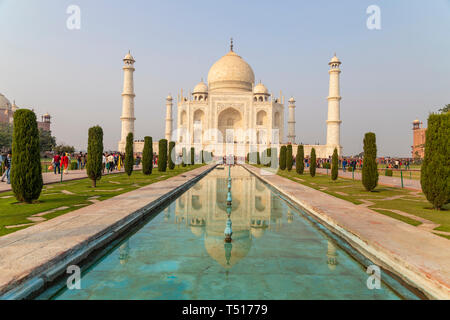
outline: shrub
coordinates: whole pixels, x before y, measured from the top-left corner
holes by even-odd
[[[297,174],[303,174],[304,172],[304,147],[303,145],[299,145],[297,149],[296,160],[296,170]]]
[[[170,170],[174,170],[175,166],[175,162],[173,161],[172,156],[175,157],[175,142],[171,141],[169,144],[168,162],[168,165]],[[173,156],[172,154],[173,152]]]
[[[365,134],[364,143],[364,153],[362,173],[362,183],[367,191],[372,191],[376,188],[378,181],[378,176],[379,176],[377,168],[377,164],[376,160],[377,154],[376,137],[374,133],[370,132]]]
[[[316,155],[315,148],[313,148],[311,149],[310,166],[310,175],[313,177],[315,177],[316,173],[316,168],[317,164],[316,159]]]
[[[387,176],[392,177],[393,175],[393,170],[389,169],[386,169],[385,172],[385,176]]]
[[[130,177],[133,171],[134,161],[133,146],[133,142],[134,138],[133,137],[133,133],[130,132],[127,136],[126,140],[125,157],[124,163],[125,169],[126,174]]]
[[[87,174],[92,181],[92,185],[95,189],[96,185],[96,182],[101,179],[102,173],[102,167],[103,145],[103,131],[100,126],[90,127],[88,134],[88,153],[86,166]]]
[[[190,156],[190,165],[194,165],[195,163],[195,148],[193,147],[191,147]]]
[[[286,146],[283,146],[280,148],[279,165],[280,170],[285,170],[286,168],[286,156],[287,150]]]
[[[334,181],[338,179],[339,160],[338,159],[338,151],[335,147],[332,158],[331,175],[331,179]],[[327,163],[328,166],[331,164]]]
[[[26,109],[18,109],[14,115],[12,149],[11,182],[13,191],[17,200],[21,202],[31,203],[39,198],[43,187],[42,170],[40,159],[40,148],[39,131],[37,125],[36,115],[33,111]]]
[[[142,159],[142,170],[144,175],[149,175],[152,173],[153,165],[153,154],[152,141],[152,137],[145,137],[144,140],[144,145]]]
[[[446,204],[450,202],[450,145],[449,141],[450,133],[450,113],[444,113],[442,114],[431,114],[428,119],[428,128],[426,132],[425,155],[421,170],[421,183],[422,189],[428,201],[432,204],[435,209],[440,210]]]
[[[70,165],[69,170],[76,170],[78,169],[78,165],[77,161],[71,161]]]
[[[166,172],[167,168],[167,161],[168,149],[167,151],[168,145],[168,141],[165,139],[163,139],[159,141],[159,147],[158,166],[158,171],[161,172]]]
[[[290,143],[288,146],[287,144],[286,157],[286,167],[288,171],[291,171],[293,166],[293,151],[292,146]]]

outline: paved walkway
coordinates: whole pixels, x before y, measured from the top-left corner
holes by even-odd
[[[401,188],[401,178],[395,177],[390,177],[380,174],[378,184],[382,185]],[[409,179],[403,178],[403,184],[404,188],[413,190],[422,191],[421,187],[420,180]],[[341,170],[339,170],[339,177],[347,178],[352,180],[352,172],[347,172],[349,171],[344,172]],[[361,172],[354,172],[354,180],[361,180]],[[317,172],[323,174],[327,174],[327,169],[317,168]],[[331,175],[331,170],[328,170],[328,174]]]
[[[65,271],[67,266],[77,263],[93,250],[103,246],[113,238],[122,232],[125,227],[141,219],[145,213],[159,205],[164,200],[171,199],[175,192],[180,192],[187,183],[202,176],[215,166],[207,165],[173,177],[89,206],[66,214],[53,219],[14,233],[0,237],[0,300],[5,292],[14,288],[28,294],[32,292]],[[15,295],[2,298],[22,298],[23,294]]]
[[[446,239],[400,221],[381,214],[364,207],[355,205],[344,200],[337,198],[261,169],[247,165],[243,166],[290,198],[333,229],[342,237],[377,264],[383,266],[423,291],[428,297],[438,299],[450,299],[450,242]]]
[[[63,175],[63,181],[67,181],[76,180],[87,178],[86,170],[69,170],[69,173]],[[44,184],[50,184],[57,183],[61,181],[61,175],[56,174],[49,172],[42,174],[44,182]],[[0,193],[5,192],[11,191],[11,185],[9,185],[5,182],[0,182]],[[124,173],[124,168],[120,171],[115,171],[109,174]],[[140,170],[142,166],[134,166],[135,170]],[[105,169],[105,174],[103,175],[108,175]]]

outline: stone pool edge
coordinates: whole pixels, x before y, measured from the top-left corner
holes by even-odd
[[[212,164],[189,171],[180,175],[185,175],[193,172],[197,170],[202,171],[192,178],[172,189],[160,197],[155,199],[143,207],[128,214],[123,218],[110,224],[108,227],[92,235],[85,241],[81,243],[76,243],[75,246],[68,250],[66,254],[62,254],[45,262],[46,267],[42,268],[43,264],[38,265],[33,269],[28,271],[28,275],[19,279],[12,279],[7,283],[0,287],[0,300],[20,300],[32,298],[50,283],[66,272],[67,267],[79,263],[95,251],[104,247],[128,231],[131,227],[150,214],[154,213],[153,211],[171,198],[180,194],[185,191],[212,171],[218,165]],[[157,182],[152,184],[164,183],[178,175],[163,181]],[[139,189],[132,191],[128,193],[131,194]],[[122,197],[128,195],[123,193]],[[140,189],[148,187],[145,186]]]
[[[389,271],[404,281],[412,287],[416,288],[429,298],[446,300],[450,299],[450,284],[446,283],[433,278],[430,273],[425,273],[417,266],[404,260],[393,252],[378,243],[375,243],[369,239],[364,239],[359,232],[340,225],[338,221],[327,215],[327,213],[317,209],[312,205],[303,199],[299,199],[278,185],[266,178],[258,171],[265,170],[244,164],[243,167],[249,172],[275,189],[295,204],[304,209],[311,214],[332,231],[349,243],[355,249],[378,265]],[[324,194],[323,192],[313,189],[277,175],[271,174],[272,175],[298,185],[313,192]],[[332,196],[326,195],[332,198]]]

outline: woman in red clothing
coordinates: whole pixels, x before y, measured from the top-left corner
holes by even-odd
[[[62,166],[60,167],[64,168],[64,173],[66,174],[69,172],[67,171],[69,160],[66,152],[62,157],[61,160],[61,162]]]

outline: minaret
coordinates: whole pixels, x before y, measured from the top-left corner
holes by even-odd
[[[293,144],[295,143],[295,137],[296,139],[295,130],[295,123],[296,125],[295,118],[295,108],[296,108],[295,104],[296,100],[292,97],[289,101],[289,107],[288,105],[289,110],[288,127],[288,134],[287,139],[288,137],[288,143]]]
[[[166,99],[166,120],[165,139],[169,142],[170,142],[172,137],[172,126],[173,122],[172,115],[172,111],[173,99],[171,95],[169,95]]]
[[[134,65],[135,61],[130,52],[123,58],[124,64],[123,68],[124,72],[124,84],[122,96],[123,103],[122,108],[122,117],[121,115],[122,126],[121,139],[119,143],[119,152],[125,152],[126,140],[127,136],[130,132],[134,134],[134,122],[136,119],[134,115],[134,100],[135,96],[134,91],[134,85],[133,74],[135,70]]]
[[[340,103],[341,99],[340,92],[340,81],[339,79],[341,71],[340,68],[341,63],[335,54],[329,63],[330,67],[329,73],[330,75],[328,105],[327,135],[327,152],[330,156],[333,152],[333,151],[337,146],[339,156],[341,152],[340,139],[340,126],[342,121],[340,119]]]

